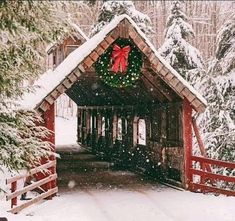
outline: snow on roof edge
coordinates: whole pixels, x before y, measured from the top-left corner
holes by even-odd
[[[34,84],[35,88],[34,92],[24,94],[21,101],[19,103],[20,107],[24,109],[33,109],[37,107],[40,103],[53,89],[57,87],[59,83],[71,73],[86,56],[87,56],[102,42],[109,32],[113,30],[123,19],[128,17],[125,14],[120,16],[116,17],[99,32],[85,42],[78,48],[69,54],[62,62],[62,63],[57,66],[54,71],[47,71],[39,77],[39,78]]]
[[[139,34],[143,37],[146,42],[153,51],[158,59],[162,62],[162,64],[166,66],[176,78],[182,82],[190,91],[192,93],[205,105],[207,105],[207,102],[200,93],[197,92],[189,83],[165,60],[157,51],[155,47],[146,36],[132,19],[128,16],[127,17],[127,18],[134,27],[138,33]]]
[[[32,109],[36,108],[45,97],[60,84],[62,80],[65,78],[75,69],[76,69],[80,62],[86,57],[102,42],[109,32],[113,30],[122,20],[126,18],[133,26],[136,30],[143,38],[149,46],[152,49],[156,56],[171,72],[180,81],[205,105],[207,105],[206,100],[177,72],[173,69],[169,63],[162,57],[160,55],[157,51],[154,46],[140,29],[137,25],[128,15],[124,14],[125,15],[115,16],[113,20],[109,23],[99,32],[85,42],[78,48],[68,55],[65,59],[61,64],[57,66],[55,70],[50,72],[46,72],[36,81],[34,85],[38,86],[34,93],[29,93],[24,95],[22,100],[20,104],[23,109]]]

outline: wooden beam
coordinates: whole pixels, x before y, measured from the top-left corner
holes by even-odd
[[[233,176],[228,176],[217,174],[210,172],[206,172],[201,170],[191,169],[190,168],[191,173],[196,175],[200,175],[199,176],[207,178],[211,180],[211,179],[216,180],[222,180],[227,182],[231,182],[235,183],[235,177]]]
[[[78,80],[78,77],[73,71],[68,77],[69,80],[74,83]]]
[[[99,54],[94,50],[90,55],[90,56],[95,63],[99,57]]]
[[[57,89],[55,89],[51,92],[51,96],[56,100],[61,94]]]
[[[200,192],[209,192],[221,194],[229,196],[235,196],[235,191],[233,191],[222,189],[215,187],[209,186],[202,184],[190,183],[190,189],[194,190],[192,191],[196,191],[200,190]]]
[[[234,162],[230,162],[218,160],[216,160],[204,157],[195,156],[191,156],[191,160],[193,161],[200,162],[208,163],[209,164],[218,166],[223,167],[227,167],[231,169],[235,169],[235,164]]]
[[[57,174],[53,174],[49,176],[44,178],[45,179],[40,180],[29,185],[21,189],[7,195],[6,198],[7,201],[12,199],[13,198],[14,198],[27,192],[35,189],[40,186],[49,182],[56,179],[57,178]]]
[[[167,100],[171,101],[173,100],[172,93],[172,92],[164,87],[163,86],[162,79],[160,82],[159,79],[156,78],[156,75],[155,77],[151,74],[146,71],[142,73],[144,74],[143,75],[147,78],[150,83],[151,81],[151,84],[155,86],[155,88],[159,90],[164,96],[165,98],[166,96]]]
[[[29,172],[23,174],[17,175],[13,177],[6,179],[6,184],[9,184],[18,180],[22,179],[26,177],[31,176],[43,170],[47,169],[56,165],[56,161],[51,161],[38,167],[30,170]]]
[[[192,167],[192,159],[191,161],[192,153],[192,108],[190,104],[186,98],[183,101],[183,132],[184,150],[184,157],[185,157],[184,161],[185,167],[184,165],[185,177],[184,184],[186,189],[189,189],[190,187],[189,185],[192,181],[192,173],[191,175],[190,170]]]
[[[100,44],[103,49],[106,50],[109,46],[110,44],[104,39]]]
[[[141,80],[142,80],[140,84],[140,87],[141,91],[145,91],[144,92],[148,98],[148,100],[151,102],[149,103],[161,102],[165,100],[166,100],[164,96],[155,88],[152,85],[143,75],[141,78]],[[148,102],[147,99],[146,101]]]
[[[105,49],[99,45],[98,45],[95,50],[96,51],[98,55],[102,55],[104,53]]]
[[[45,99],[50,105],[54,103],[55,100],[53,96],[52,97],[50,93]]]
[[[145,76],[144,74],[141,78],[143,82],[146,87],[147,90],[156,98],[156,97],[162,102],[168,100],[166,96],[164,96],[161,92],[149,79],[145,77]]]
[[[45,112],[50,108],[50,104],[45,100],[43,100],[39,105],[37,108],[37,109],[41,109],[43,111],[41,112]]]
[[[82,64],[83,62],[83,67],[84,65],[88,68],[92,66],[94,62],[91,58],[92,57],[88,56],[83,60]],[[85,67],[85,69],[86,69],[86,68]]]
[[[8,212],[10,212],[15,214],[20,212],[22,210],[34,204],[39,202],[48,197],[58,192],[58,187],[51,189],[46,192],[39,195],[31,200],[30,200],[25,203],[15,207]]]

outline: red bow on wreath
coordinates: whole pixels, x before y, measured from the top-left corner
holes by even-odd
[[[120,72],[125,73],[128,65],[128,56],[131,49],[130,46],[126,46],[122,48],[115,44],[113,48],[112,57],[112,58],[114,61],[114,63],[112,67],[112,71],[116,73],[120,71]]]

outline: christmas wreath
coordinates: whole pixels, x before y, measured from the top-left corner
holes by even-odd
[[[107,84],[113,87],[125,87],[133,85],[139,78],[141,74],[141,69],[143,61],[142,60],[142,55],[133,43],[128,39],[118,39],[106,50],[104,54],[101,55],[95,64],[95,69],[100,78]]]

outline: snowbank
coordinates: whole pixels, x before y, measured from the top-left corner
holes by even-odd
[[[152,189],[139,189],[131,191],[123,190],[97,191],[86,191],[72,192],[55,198],[51,201],[47,201],[25,210],[19,215],[14,216],[6,213],[1,213],[1,216],[7,216],[10,221],[53,221],[64,220],[75,221],[79,220],[84,221],[141,221],[145,220],[152,221],[188,221],[209,220],[218,221],[234,221],[235,215],[234,204],[235,206],[235,198],[221,196],[217,197],[210,195],[199,194],[183,191],[183,192],[167,188]]]

